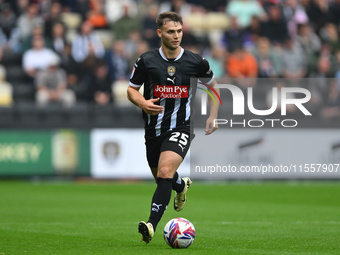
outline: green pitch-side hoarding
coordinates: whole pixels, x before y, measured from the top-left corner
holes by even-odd
[[[0,131],[0,176],[20,176],[43,175],[47,176],[60,175],[89,175],[90,163],[90,140],[88,131],[66,130],[30,131],[23,130],[17,131]]]

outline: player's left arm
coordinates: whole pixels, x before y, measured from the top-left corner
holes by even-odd
[[[208,118],[206,122],[205,133],[205,135],[209,135],[218,129],[218,126],[215,120],[217,119],[218,115],[219,104],[217,103],[218,101],[217,97],[215,93],[213,93],[211,94],[215,97],[215,101],[210,97],[208,97],[209,107],[210,113]],[[219,89],[217,88],[215,88],[215,86],[217,83],[214,79],[209,85],[213,88],[214,88],[217,93],[219,97],[220,94]]]
[[[202,62],[201,60],[200,65],[198,76],[202,83],[203,82],[207,86],[211,93],[211,95],[215,98],[209,97],[208,98],[210,114],[206,122],[205,133],[205,135],[209,135],[218,129],[218,126],[215,120],[217,119],[219,104],[216,102],[219,102],[219,93],[220,95],[219,89],[215,88],[215,86],[217,83],[214,78],[213,72],[210,67],[209,63],[206,59],[202,58]],[[212,87],[214,91],[211,91],[210,87]]]

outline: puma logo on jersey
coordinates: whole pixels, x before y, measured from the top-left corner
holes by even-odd
[[[174,81],[176,77],[175,77],[172,79],[168,77],[167,80],[167,81],[171,81],[174,85],[175,83],[175,81]]]

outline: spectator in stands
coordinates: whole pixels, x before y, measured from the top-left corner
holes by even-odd
[[[239,26],[242,28],[245,28],[249,26],[251,22],[252,17],[255,16],[259,17],[261,20],[265,18],[266,14],[262,7],[258,1],[248,0],[233,0],[227,2],[226,11],[227,15],[231,16],[232,17],[237,17]]]
[[[336,118],[340,117],[340,90],[335,79],[333,79],[329,81],[328,86],[328,92],[324,102],[324,106],[322,110],[322,116],[326,118]]]
[[[74,3],[69,3],[68,5],[72,8],[72,12],[74,12],[80,14],[82,21],[85,21],[87,19],[87,15],[90,10],[90,4],[91,4],[89,0],[75,0],[77,1],[71,0],[71,2],[73,1]]]
[[[282,61],[283,67],[282,74],[284,78],[293,79],[300,79],[305,77],[306,75],[307,69],[307,65],[305,55],[303,51],[297,41],[292,39],[288,37],[285,42],[282,54]]]
[[[39,14],[43,19],[46,23],[46,21],[49,15],[49,13],[52,7],[52,3],[53,4],[51,0],[37,0],[39,1],[34,1],[36,2],[38,6]],[[56,2],[58,1],[53,1]]]
[[[140,27],[139,22],[136,16],[131,15],[130,11],[129,10],[130,6],[126,4],[122,6],[123,14],[123,16],[114,22],[114,23],[111,27],[116,39],[121,40],[127,40],[131,31],[139,31]]]
[[[223,12],[225,9],[225,5],[226,1],[222,0],[208,0],[210,1],[203,0],[199,0],[195,2],[197,2],[204,8],[209,12]]]
[[[83,69],[81,64],[77,63],[72,56],[72,47],[70,43],[65,43],[63,52],[58,52],[60,59],[60,67],[66,71],[67,75],[67,82],[68,88],[75,92],[77,101],[88,101],[88,90],[90,80],[93,73],[91,70],[91,72]]]
[[[95,71],[90,84],[89,92],[90,102],[101,105],[106,105],[113,102],[112,85],[110,78],[108,67],[106,63],[104,62],[103,62],[101,63],[100,63],[96,66]]]
[[[2,59],[3,54],[6,54],[6,50],[7,52],[20,53],[21,51],[21,44],[19,38],[18,30],[17,29],[13,29],[11,32],[10,36],[8,37],[4,34],[1,28],[0,29],[0,62]]]
[[[87,21],[90,22],[95,29],[104,29],[108,27],[108,24],[107,19],[104,12],[104,7],[101,1],[97,0],[91,0],[90,3],[90,9],[88,13],[87,14]]]
[[[28,8],[29,4],[30,4],[30,0],[18,0],[14,1],[10,1],[10,3],[17,18],[18,17],[20,16],[20,15],[25,13]]]
[[[258,75],[258,66],[255,57],[250,53],[246,51],[241,44],[228,58],[226,64],[226,71],[228,75],[232,78],[236,79],[240,87],[244,88],[246,87],[255,85],[255,79]],[[244,79],[249,78],[251,79]]]
[[[38,35],[32,38],[32,48],[25,52],[23,56],[23,68],[26,74],[32,79],[34,79],[36,74],[38,70],[43,70],[47,69],[50,63],[51,59],[55,57],[57,55],[52,50],[45,47],[45,42],[44,38],[40,35]]]
[[[148,45],[145,41],[142,41],[138,42],[135,54],[134,58],[133,56],[134,62],[133,62],[134,64],[137,59],[138,57],[139,56],[144,53],[150,49]],[[133,64],[131,65],[128,66],[133,66]]]
[[[68,43],[66,37],[66,28],[64,24],[64,23],[57,21],[59,22],[55,22],[52,26],[51,35],[51,48],[59,55],[63,55],[65,51],[65,47]]]
[[[27,11],[19,16],[17,23],[18,29],[19,27],[20,38],[24,39],[31,35],[33,28],[38,26],[42,26],[44,25],[44,21],[43,20],[39,15],[38,5],[35,3],[31,3],[28,7]]]
[[[19,53],[21,50],[20,34],[19,30],[16,25],[16,18],[14,13],[11,8],[11,6],[7,3],[3,3],[0,7],[0,42],[0,59],[1,61],[3,51],[11,51],[17,53]]]
[[[67,89],[67,83],[66,74],[64,70],[59,67],[59,57],[55,55],[54,57],[49,60],[48,69],[44,70],[40,70],[37,74],[36,79],[36,88],[37,86],[36,101],[39,106],[45,106],[52,102],[61,102],[63,105],[68,107],[73,105],[75,102],[75,96],[73,92]]]
[[[204,55],[205,59],[209,62],[211,70],[213,71],[215,79],[216,78],[224,78],[225,76],[225,67],[224,69],[225,63],[224,64],[226,56],[227,55],[226,50],[221,47],[216,46],[214,47],[213,47],[209,55]]]
[[[137,16],[138,20],[142,21],[144,18],[148,16],[149,9],[154,7],[151,6],[156,5],[158,7],[159,5],[158,0],[139,0],[141,1],[137,1]]]
[[[45,36],[44,31],[44,27],[40,25],[35,27],[34,27],[30,35],[22,40],[22,52],[24,52],[28,50],[33,47],[32,46],[33,38],[37,36],[42,36],[44,39],[45,44],[46,48],[51,48],[50,39],[49,37]]]
[[[48,38],[52,38],[53,34],[53,28],[55,23],[59,23],[62,22],[62,6],[59,2],[55,1],[56,2],[51,3],[51,6],[47,15],[45,18],[45,26],[44,24],[45,32],[44,30],[45,36],[47,36]]]
[[[114,43],[114,44],[110,52],[108,52],[107,57],[107,62],[108,64],[111,82],[113,82],[117,80],[126,80],[128,79],[130,74],[129,73],[128,59],[126,56],[125,51],[125,47],[124,49],[125,44],[123,40],[119,40]]]
[[[150,48],[147,42],[143,40],[137,40],[139,41],[135,41],[135,45],[132,48],[131,46],[131,50],[128,48],[126,47],[129,47],[129,44],[125,44],[124,48],[126,54],[129,53],[127,56],[128,64],[129,62],[128,66],[130,67],[129,72],[130,74],[134,65],[134,64],[139,56],[149,50]]]
[[[273,78],[280,77],[281,75],[282,63],[281,55],[277,50],[273,49],[268,39],[264,37],[260,37],[257,41],[257,46],[253,52],[258,64],[258,77],[263,78]]]
[[[127,5],[129,6],[128,8],[131,16],[134,17],[138,15],[137,3],[133,0],[123,0],[125,1],[117,0],[106,0],[105,3],[105,12],[108,22],[110,26],[114,24],[117,20],[123,16],[123,5]],[[140,20],[139,17],[138,20]]]
[[[316,35],[312,29],[309,24],[300,24],[298,27],[298,34],[296,38],[296,39],[298,43],[301,47],[306,57],[307,63],[307,68],[308,74],[313,71],[315,70],[318,55],[321,49],[321,43],[320,38]]]
[[[16,17],[9,3],[4,3],[0,5],[0,27],[4,35],[8,38],[10,38],[12,33],[12,31],[15,27],[16,29]]]
[[[319,33],[321,28],[327,23],[331,20],[331,17],[329,9],[328,1],[322,0],[309,0],[309,3],[306,10],[311,24],[314,28],[317,34],[318,33]]]
[[[303,6],[296,0],[287,0],[282,2],[282,11],[283,17],[287,26],[288,32],[291,37],[295,37],[298,31],[298,25],[301,24],[307,24],[309,20],[305,10]]]
[[[159,14],[167,11],[172,11],[178,13],[184,18],[190,15],[192,11],[192,6],[184,0],[167,0],[169,1],[164,1],[160,6]]]
[[[318,58],[317,63],[317,68],[310,76],[311,79],[308,79],[309,83],[308,84],[308,89],[311,93],[311,103],[314,107],[315,108],[320,105],[327,99],[328,93],[329,84],[331,80],[332,79],[329,79],[334,77],[334,73],[332,72],[331,61],[329,57],[325,55],[322,55]]]
[[[288,36],[287,24],[286,23],[282,16],[281,12],[278,6],[274,5],[268,8],[268,20],[265,21],[261,23],[261,36],[266,37],[269,39],[272,44],[277,44],[281,45]]]
[[[244,29],[239,26],[238,19],[237,17],[233,16],[230,20],[230,24],[229,28],[225,31],[223,44],[227,45],[226,46],[227,51],[230,53],[234,52],[237,47],[238,49],[240,45],[244,45],[247,41],[247,40],[251,38],[247,38],[246,34]]]
[[[13,100],[13,91],[12,84],[6,81],[6,70],[4,66],[0,65],[0,107],[6,106],[10,106],[12,104]]]
[[[245,29],[246,33],[251,41],[251,42],[255,43],[256,42],[258,37],[260,36],[261,32],[261,22],[258,16],[253,16],[251,20],[251,21],[250,25]]]
[[[76,37],[72,43],[72,57],[77,63],[81,65],[81,67],[90,72],[92,71],[95,65],[97,60],[102,59],[105,55],[105,50],[102,42],[100,38],[93,31],[93,27],[91,23],[85,20],[81,25],[80,32]]]
[[[135,62],[137,58],[136,59],[136,54],[138,47],[138,45],[142,42],[146,42],[142,39],[141,34],[139,31],[131,31],[129,35],[129,39],[124,41],[124,49],[125,55],[129,60],[132,65],[128,65],[131,67]],[[137,57],[139,57],[138,55]]]
[[[151,5],[149,8],[147,15],[142,21],[142,26],[141,30],[143,35],[143,39],[147,42],[150,48],[157,48],[159,45],[159,38],[157,34],[157,25],[155,21],[157,17],[159,9],[157,5]]]
[[[300,24],[298,29],[298,33],[296,38],[298,43],[299,43],[302,48],[307,55],[314,55],[318,54],[321,48],[321,43],[320,39],[317,35],[313,30],[309,24]]]
[[[336,54],[336,53],[340,48],[339,34],[336,26],[332,23],[326,23],[325,26],[320,29],[320,35],[322,42],[327,44],[330,45],[330,49],[332,54]]]
[[[334,0],[336,1],[331,2],[329,7],[330,15],[330,21],[336,25],[338,28],[340,25],[340,0]]]

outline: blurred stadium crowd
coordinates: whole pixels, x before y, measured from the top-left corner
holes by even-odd
[[[157,27],[155,21],[158,13],[171,10],[180,13],[184,19],[184,33],[182,47],[201,54],[208,59],[218,81],[224,82],[232,79],[243,89],[250,86],[261,86],[262,78],[267,78],[280,89],[284,80],[275,83],[275,79],[284,78],[296,86],[307,86],[312,93],[311,109],[322,118],[339,120],[340,112],[340,47],[339,35],[340,15],[340,0],[163,0],[11,0],[0,0],[0,126],[16,126],[21,117],[23,126],[26,122],[41,123],[42,115],[51,116],[54,124],[58,121],[65,121],[65,112],[73,112],[69,119],[80,125],[83,116],[91,116],[89,108],[93,111],[93,116],[120,111],[123,117],[125,108],[131,108],[126,99],[126,89],[133,65],[139,55],[150,49],[158,47],[160,42],[156,32]],[[270,106],[271,100],[270,91],[267,87],[261,90],[260,99]],[[252,78],[253,82],[244,82],[241,78]],[[109,119],[104,115],[101,120],[105,122]],[[63,111],[60,119],[56,116]]]

